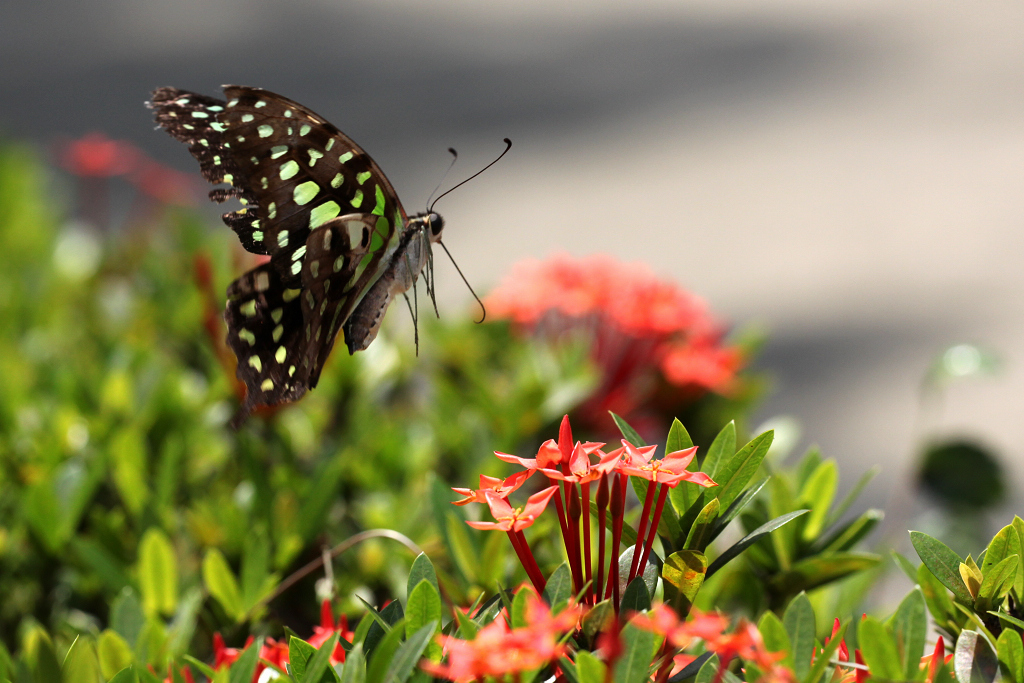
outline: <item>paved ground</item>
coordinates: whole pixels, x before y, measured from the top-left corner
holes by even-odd
[[[173,140],[155,134],[141,104],[151,87],[168,84],[212,92],[222,81],[261,85],[304,102],[344,128],[379,160],[410,207],[421,203],[436,182],[450,144],[464,153],[457,177],[486,161],[509,135],[516,145],[506,162],[444,201],[449,243],[470,280],[484,290],[517,259],[562,249],[581,254],[600,250],[647,262],[702,294],[726,321],[767,326],[772,339],[760,363],[776,375],[776,391],[761,414],[792,413],[805,424],[805,436],[841,460],[848,485],[858,471],[878,462],[886,469],[869,498],[881,506],[890,492],[903,492],[916,438],[927,429],[976,434],[1005,453],[1017,484],[1024,474],[1020,397],[1024,391],[1024,96],[1024,5],[1004,3],[705,0],[566,3],[556,9],[543,0],[509,3],[349,2],[160,2],[149,0],[35,3],[9,0],[0,11],[0,122],[9,132],[43,141],[97,129],[135,141],[182,170],[192,167]],[[922,374],[939,348],[961,340],[985,344],[1005,357],[1005,372],[997,379],[968,383],[949,394],[943,415],[917,420],[917,391]],[[468,298],[454,274],[440,265],[441,300],[453,308]]]

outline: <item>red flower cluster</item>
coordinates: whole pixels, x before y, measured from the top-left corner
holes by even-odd
[[[768,651],[756,626],[743,619],[731,633],[727,633],[729,622],[725,615],[701,612],[693,609],[689,620],[681,620],[671,608],[663,604],[657,606],[648,613],[636,616],[631,623],[639,627],[660,634],[671,646],[682,649],[699,640],[703,641],[707,650],[719,656],[719,670],[715,681],[720,681],[728,665],[734,658],[738,657],[757,666],[763,673],[762,683],[795,683],[793,672],[777,662],[785,657],[785,652],[772,653]],[[684,655],[674,658],[675,665],[686,665],[693,658]]]
[[[618,605],[618,550],[622,536],[626,481],[631,475],[650,481],[637,530],[638,535],[627,582],[644,572],[670,488],[687,481],[703,487],[717,486],[705,473],[689,471],[696,447],[670,453],[659,459],[654,458],[655,446],[636,447],[623,439],[621,448],[604,452],[605,443],[573,442],[569,417],[564,416],[557,441],[550,439],[541,445],[534,459],[501,453],[494,454],[502,460],[522,466],[524,470],[505,479],[482,477],[480,490],[455,488],[463,498],[454,503],[460,505],[476,502],[487,504],[495,522],[468,521],[473,528],[505,531],[535,588],[543,592],[545,582],[523,532],[536,521],[553,498],[576,592],[590,584],[585,600],[592,603],[613,596]],[[538,470],[553,484],[531,496],[524,507],[514,508],[507,498]],[[591,484],[596,486],[598,541],[596,582],[592,566],[591,537]],[[612,522],[607,584],[604,575],[608,513]]]
[[[343,614],[336,623],[333,617],[329,601],[325,600],[321,606],[321,624],[314,627],[314,634],[307,642],[318,649],[335,633],[339,633],[342,638],[351,641],[353,634],[348,628],[347,619]],[[256,683],[268,663],[285,672],[289,661],[289,649],[287,643],[268,638],[260,649],[259,660],[252,681]],[[220,633],[215,633],[213,639],[214,660],[213,667],[216,671],[225,666],[230,665],[236,661],[244,648],[240,649],[226,647],[223,639]],[[345,651],[339,643],[335,648],[330,659],[332,665],[345,661]],[[245,644],[246,648],[254,641],[251,635]]]
[[[606,424],[608,410],[627,416],[652,402],[660,387],[670,386],[677,401],[682,394],[691,397],[709,390],[727,394],[735,385],[735,376],[743,360],[738,349],[721,345],[722,329],[711,319],[702,300],[672,283],[657,278],[645,265],[623,263],[603,254],[578,259],[562,253],[544,261],[526,260],[516,265],[505,281],[486,298],[486,306],[494,318],[506,319],[538,335],[556,339],[583,334],[592,343],[591,354],[601,372],[601,384],[580,412],[594,424]]]
[[[460,683],[492,677],[504,681],[505,676],[538,669],[566,654],[566,646],[562,641],[565,634],[576,629],[582,611],[578,606],[570,605],[554,616],[545,602],[531,591],[528,596],[526,606],[526,627],[512,629],[504,613],[479,631],[473,640],[463,640],[449,636],[437,636],[447,658],[446,665],[423,660],[419,666],[430,674]]]
[[[161,203],[185,205],[191,204],[198,193],[198,184],[191,175],[178,172],[151,159],[141,150],[128,141],[109,139],[101,132],[93,132],[66,144],[59,152],[60,165],[73,174],[83,178],[103,179],[115,177],[124,177],[144,195]]]

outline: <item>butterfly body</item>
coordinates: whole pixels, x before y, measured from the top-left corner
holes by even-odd
[[[269,261],[240,276],[228,288],[225,316],[228,326],[227,342],[238,358],[237,374],[247,387],[245,414],[257,407],[296,400],[316,384],[339,331],[343,329],[350,352],[366,348],[375,336],[390,299],[412,287],[430,261],[430,245],[440,239],[443,222],[435,212],[408,217],[388,179],[369,155],[325,119],[292,100],[258,88],[224,86],[226,101],[169,87],[155,90],[150,103],[160,127],[187,145],[200,164],[202,175],[211,183],[228,185],[210,192],[214,202],[237,198],[244,207],[223,215],[224,222],[236,232],[244,248],[253,253],[269,256]]]

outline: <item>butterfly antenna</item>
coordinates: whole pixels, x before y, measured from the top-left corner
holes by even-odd
[[[441,245],[474,298],[482,309],[482,315],[481,319],[475,322],[478,324],[483,323],[486,318],[486,309],[482,301],[473,289],[443,242],[439,241],[436,243]]]
[[[437,192],[457,160],[458,154],[456,150],[450,147],[448,151],[453,157],[453,158],[449,166],[446,170],[441,179],[428,198],[427,203],[428,208],[427,211],[430,212],[431,199]]]
[[[432,211],[434,206],[439,200],[456,189],[478,176],[495,164],[508,152],[512,145],[511,139],[503,138],[506,145],[505,150],[494,160],[482,169],[468,178],[459,183],[437,197],[433,202],[428,204],[428,212]],[[455,150],[448,150],[453,152]]]

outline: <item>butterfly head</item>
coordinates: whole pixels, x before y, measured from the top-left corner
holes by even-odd
[[[417,214],[410,219],[411,226],[422,229],[432,244],[440,241],[445,223],[443,218],[436,212],[430,211],[423,213]]]

